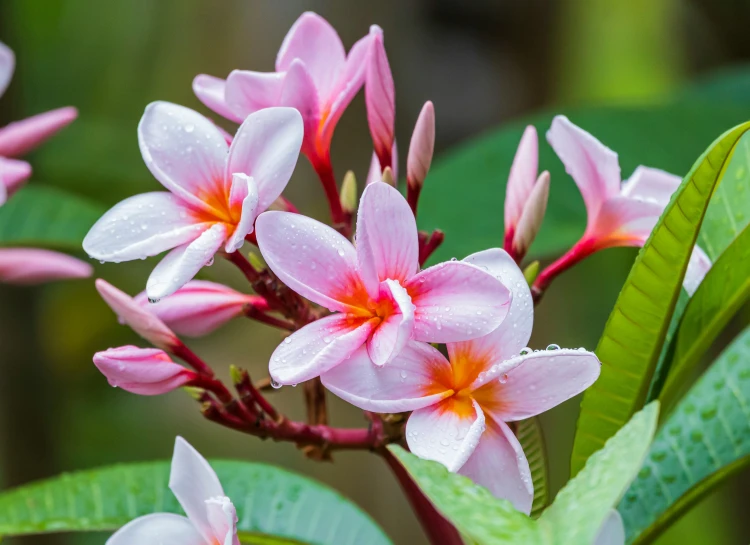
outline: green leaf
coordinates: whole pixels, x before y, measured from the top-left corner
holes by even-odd
[[[680,291],[687,264],[711,196],[719,182],[741,136],[750,129],[750,123],[745,123],[728,131],[715,141],[697,161],[673,196],[648,240],[640,252],[612,311],[596,351],[603,365],[600,379],[584,393],[571,462],[571,473],[576,474],[590,455],[601,447],[643,404],[647,396]]]
[[[0,208],[0,246],[31,246],[73,251],[80,251],[83,238],[91,227],[104,212],[103,207],[89,201],[55,188],[33,183],[22,189]]]
[[[137,517],[156,512],[182,513],[179,505],[167,487],[170,465],[167,461],[116,466],[69,474],[9,491],[0,494],[0,536],[5,536],[68,531],[102,531],[116,529]],[[354,504],[326,486],[303,477],[269,465],[234,461],[212,462],[226,493],[233,501],[237,509],[239,529],[246,543],[302,543],[318,545],[386,545],[392,543],[372,520]]]
[[[536,518],[548,504],[548,468],[543,431],[538,418],[533,417],[517,423],[516,434],[529,463],[534,491],[534,498],[531,511],[531,517]]]
[[[750,463],[750,327],[748,327],[720,356],[680,403],[657,434],[646,462],[618,508],[624,520],[629,542],[641,545],[652,542],[657,536],[716,486]]]

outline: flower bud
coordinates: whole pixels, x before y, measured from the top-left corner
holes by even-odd
[[[345,175],[342,183],[340,200],[342,208],[345,213],[352,214],[356,210],[358,198],[357,193],[357,182],[353,171],[349,170]]]
[[[506,236],[511,235],[519,221],[525,205],[528,200],[537,178],[538,160],[538,141],[537,132],[534,126],[528,125],[525,130],[519,143],[508,178],[504,211],[504,217]]]
[[[367,113],[367,117],[375,151],[379,160],[381,171],[388,167],[393,167],[392,149],[394,141],[395,119],[395,88],[393,78],[384,47],[382,28],[373,25],[370,32],[373,37],[367,63],[365,79],[365,98]]]
[[[382,182],[383,182],[394,187],[397,185],[395,181],[393,172],[390,167],[386,167],[383,171],[382,176]]]
[[[52,251],[32,248],[1,248],[0,253],[0,282],[19,285],[32,285],[60,279],[86,278],[92,275],[93,270],[91,265],[68,255]]]
[[[515,256],[519,261],[526,253],[536,236],[542,223],[546,209],[549,194],[550,172],[544,171],[539,177],[523,207],[522,213],[514,231],[512,246],[513,252],[510,254]]]
[[[417,120],[410,144],[407,162],[407,185],[414,190],[421,189],[430,167],[434,151],[435,135],[435,118],[434,107],[431,101],[427,101],[423,107]]]
[[[19,160],[0,157],[0,205],[4,204],[9,196],[19,188],[31,175],[31,167],[27,162]]]
[[[75,120],[78,114],[75,107],[65,107],[36,115],[20,121],[13,122],[0,129],[0,155],[8,157],[17,157],[30,151],[52,136]]]
[[[129,392],[141,395],[158,395],[163,394],[185,385],[197,377],[197,373],[174,363],[164,351],[156,349],[144,349],[133,346],[124,346],[96,353],[93,360],[98,369],[102,372],[112,386],[121,388]]]

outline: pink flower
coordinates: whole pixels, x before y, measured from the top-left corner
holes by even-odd
[[[502,322],[510,305],[508,289],[492,275],[473,265],[454,261],[440,264],[419,272],[417,227],[412,212],[399,192],[385,183],[373,183],[366,188],[361,198],[357,221],[357,246],[331,228],[305,216],[281,212],[265,212],[258,220],[258,244],[267,264],[278,277],[297,293],[337,313],[311,323],[285,339],[272,356],[269,370],[273,379],[280,384],[293,384],[313,378],[347,360],[362,344],[367,346],[366,352],[375,364],[382,365],[393,359],[410,340],[430,342],[449,342],[469,339],[489,333]]]
[[[164,102],[156,102],[148,106],[138,128],[140,148],[145,161],[152,173],[169,191],[136,195],[114,206],[94,225],[84,240],[83,247],[91,257],[104,261],[121,262],[155,255],[173,249],[155,268],[147,283],[148,298],[157,300],[173,293],[187,282],[223,248],[228,254],[240,248],[246,236],[253,231],[255,218],[280,196],[295,167],[302,139],[303,128],[299,113],[291,108],[269,108],[251,115],[243,122],[230,147],[215,125],[203,116],[187,108]]]
[[[67,255],[47,250],[27,248],[0,248],[0,283],[29,285],[42,283],[54,280],[81,278],[86,278],[92,275],[92,267],[87,263]]]
[[[362,409],[382,413],[412,412],[406,427],[406,440],[412,452],[421,457],[437,461],[485,486],[498,497],[508,499],[521,511],[529,513],[533,498],[533,490],[528,464],[520,444],[507,424],[537,415],[576,395],[592,384],[599,375],[600,365],[595,355],[581,350],[559,349],[532,352],[524,348],[530,337],[533,320],[533,304],[530,291],[521,271],[510,256],[502,250],[494,249],[472,255],[465,261],[487,270],[512,289],[512,303],[506,319],[495,331],[479,339],[447,343],[449,360],[429,344],[411,342],[384,368],[371,366],[365,350],[361,349],[339,366],[321,375],[322,383],[336,395]]]
[[[395,170],[395,159],[392,155],[395,143],[395,87],[390,67],[384,47],[382,30],[378,27],[372,27],[371,32],[372,39],[366,73],[365,86],[365,99],[368,123],[373,141],[375,153],[379,160],[381,171],[388,167]]]
[[[94,363],[112,386],[121,388],[134,394],[152,396],[167,393],[190,382],[197,377],[197,373],[187,369],[172,361],[164,351],[152,348],[144,349],[133,346],[124,346],[96,353],[93,359]]]
[[[236,527],[237,521],[236,510],[230,499],[226,497],[218,477],[207,461],[189,444],[179,436],[175,444],[169,486],[188,517],[164,513],[152,514],[137,518],[120,529],[107,541],[105,545],[144,545],[155,543],[174,545],[240,545]]]
[[[166,325],[179,334],[191,337],[197,337],[209,334],[232,319],[242,314],[248,306],[252,306],[264,312],[270,309],[263,297],[243,294],[218,283],[194,280],[178,290],[171,296],[155,304],[149,302],[145,292],[136,296],[135,301],[145,310],[161,319]]]

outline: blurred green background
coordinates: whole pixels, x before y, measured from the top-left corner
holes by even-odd
[[[316,10],[337,28],[347,48],[375,22],[383,27],[397,90],[397,134],[404,158],[413,123],[425,99],[436,102],[438,153],[468,137],[541,108],[608,103],[652,104],[678,92],[686,83],[721,66],[747,61],[750,55],[746,29],[750,4],[737,0],[563,0],[384,0],[380,2],[257,0],[1,0],[0,39],[15,49],[18,64],[14,81],[0,103],[0,123],[68,104],[79,107],[80,120],[31,157],[35,181],[64,188],[109,206],[131,194],[160,188],[142,163],[134,131],[145,105],[156,99],[176,102],[205,111],[191,92],[191,79],[200,72],[224,77],[233,68],[272,70],[276,52],[291,23],[305,10]],[[142,398],[109,388],[90,361],[93,353],[111,346],[143,343],[118,323],[87,280],[32,289],[0,287],[0,487],[7,487],[70,470],[118,462],[169,458],[175,434],[183,435],[208,457],[242,458],[274,463],[324,481],[356,501],[380,523],[396,543],[427,543],[396,483],[380,459],[365,453],[339,453],[333,465],[308,461],[289,444],[275,444],[240,435],[203,421],[192,399],[179,392],[156,398]],[[612,250],[596,256],[558,280],[539,307],[532,345],[594,346],[635,253],[630,250]],[[750,542],[750,521],[746,520],[748,476],[744,475],[718,490],[660,539],[659,544],[733,544]],[[280,338],[272,328],[238,320],[209,337],[189,344],[225,377],[230,363],[248,367],[255,378],[265,377],[268,357]],[[338,175],[351,168],[364,181],[372,149],[361,94],[343,117],[332,143]],[[554,490],[565,481],[577,407],[575,399],[544,416]],[[286,194],[303,212],[325,219],[326,207],[311,167],[302,158]],[[133,294],[143,289],[154,260],[117,265],[96,265],[96,274]],[[79,544],[104,542],[105,535],[34,537],[7,541],[11,544]],[[292,417],[303,417],[302,391],[286,388],[272,394],[273,401]],[[328,399],[335,425],[363,426],[360,412],[335,399]],[[200,275],[245,289],[241,276],[220,260]],[[471,193],[471,179],[454,181]]]

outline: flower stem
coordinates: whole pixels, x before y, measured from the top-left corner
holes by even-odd
[[[422,232],[419,233],[419,263],[422,267],[432,254],[442,243],[444,239],[444,234],[442,230],[436,229],[430,234]]]
[[[339,192],[329,154],[322,156],[315,154],[308,154],[309,159],[321,182],[329,205],[333,227],[343,234],[347,238],[351,236],[351,216],[345,213],[341,205]]]
[[[557,276],[593,253],[597,248],[594,239],[582,239],[566,253],[558,259],[546,267],[537,277],[532,286],[532,296],[535,304],[538,303],[548,286]]]

